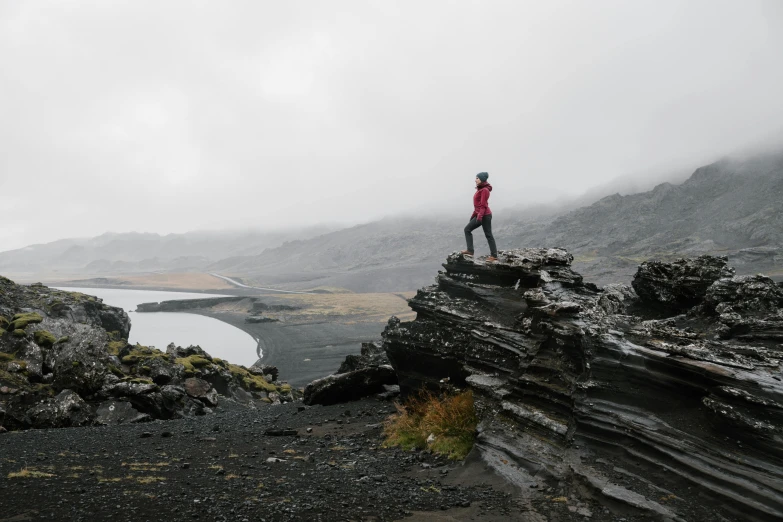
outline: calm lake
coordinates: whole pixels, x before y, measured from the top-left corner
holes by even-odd
[[[152,346],[165,351],[167,345],[172,342],[180,346],[199,345],[211,355],[233,363],[249,366],[257,361],[257,341],[250,335],[228,324],[212,318],[188,313],[134,313],[138,304],[170,300],[197,299],[208,297],[221,297],[221,294],[212,294],[154,291],[95,288],[71,288],[62,288],[62,290],[79,292],[101,298],[105,304],[121,308],[128,312],[131,319],[130,343]]]

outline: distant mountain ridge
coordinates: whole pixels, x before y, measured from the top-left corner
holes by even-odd
[[[783,152],[738,159],[724,159],[698,169],[682,184],[662,183],[650,191],[626,196],[610,195],[590,205],[560,214],[538,217],[497,214],[495,235],[500,249],[528,246],[564,247],[576,255],[575,266],[590,280],[603,284],[627,279],[639,262],[652,258],[672,259],[679,256],[706,253],[728,255],[740,272],[764,271],[774,275],[783,275]],[[462,222],[451,220],[421,220],[414,229],[412,220],[396,218],[342,230],[305,241],[294,241],[254,256],[224,259],[210,268],[236,274],[266,284],[285,284],[302,287],[317,284],[343,286],[359,291],[380,291],[417,288],[431,282],[432,270],[438,268],[443,253],[463,248]],[[485,249],[483,238],[477,237],[477,248]]]
[[[783,277],[783,152],[742,158],[724,159],[698,169],[681,184],[662,183],[645,192],[628,195],[613,194],[576,209],[553,206],[519,206],[498,212],[494,216],[495,235],[500,249],[534,246],[566,248],[576,256],[574,267],[590,280],[602,284],[626,280],[641,261],[653,258],[668,259],[705,253],[727,255],[741,273],[764,272],[774,277]],[[463,228],[468,212],[462,217],[429,217],[423,215],[389,218],[339,230],[311,228],[298,233],[224,232],[198,232],[160,236],[156,234],[107,234],[90,239],[63,240],[0,253],[0,273],[54,270],[93,275],[165,271],[199,271],[238,277],[250,285],[299,289],[321,286],[341,287],[356,291],[396,291],[416,289],[431,282],[433,271],[438,269],[444,253],[464,248]],[[488,253],[480,230],[474,232],[479,255]]]
[[[13,272],[41,273],[53,270],[86,274],[201,270],[217,260],[234,255],[251,255],[259,253],[268,248],[280,245],[290,237],[291,231],[268,232],[252,231],[200,231],[180,234],[163,235],[152,233],[108,233],[92,238],[63,239],[51,243],[35,245],[0,253],[0,273]],[[296,231],[297,236],[305,238],[317,236],[329,231],[331,227],[319,226]]]

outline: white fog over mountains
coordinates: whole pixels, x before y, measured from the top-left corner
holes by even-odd
[[[434,227],[430,215],[469,216],[474,174],[489,171],[493,209],[509,209],[507,218],[541,204],[569,202],[589,192],[578,204],[587,205],[617,189],[624,193],[649,190],[659,181],[683,182],[696,168],[749,148],[781,144],[783,73],[783,4],[777,1],[499,2],[369,2],[357,0],[337,3],[194,2],[5,2],[0,5],[0,160],[0,252],[67,238],[134,232],[165,234],[205,230],[254,230],[244,252],[225,237],[209,248],[228,257],[259,254],[255,246],[271,247],[299,236],[289,230],[323,226],[329,230],[394,217],[400,234]],[[190,267],[203,252],[185,248],[177,270]],[[97,261],[76,247],[72,264]],[[153,252],[140,259],[124,254],[130,264],[158,256]]]

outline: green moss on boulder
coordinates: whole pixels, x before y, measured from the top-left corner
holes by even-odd
[[[54,335],[49,332],[45,330],[39,330],[34,333],[34,339],[35,343],[42,347],[51,348],[57,341]]]
[[[26,334],[24,330],[22,329],[16,329],[11,333],[16,337],[17,337],[21,338],[26,336]]]
[[[0,316],[0,328],[6,328],[9,326],[10,322],[9,320],[4,317]]]
[[[114,345],[114,343],[122,343],[123,347],[118,350],[117,355],[125,353],[124,354],[121,359],[124,364],[133,365],[146,360],[156,358],[160,358],[170,363],[172,357],[168,354],[156,349],[137,344],[132,347],[123,341],[114,341],[109,344],[108,350],[112,353],[112,348],[120,345]]]
[[[262,377],[252,374],[244,367],[228,363],[227,368],[231,373],[242,385],[245,389],[259,391],[266,391],[268,392],[277,391],[277,387],[269,383]]]
[[[9,362],[15,360],[15,356],[16,355],[7,353],[1,352],[0,353],[0,363],[7,362]]]
[[[23,330],[30,324],[42,323],[43,319],[39,314],[34,312],[28,313],[22,313],[14,315],[12,321],[9,326],[9,329],[14,330]]]
[[[206,367],[212,364],[212,361],[198,355],[191,355],[191,356],[176,359],[175,362],[184,366],[186,375],[191,376],[196,373],[197,369]]]

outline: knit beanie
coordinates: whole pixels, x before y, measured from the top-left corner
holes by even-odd
[[[486,172],[481,172],[475,176],[481,180],[481,182],[487,182],[488,178],[488,173]]]

